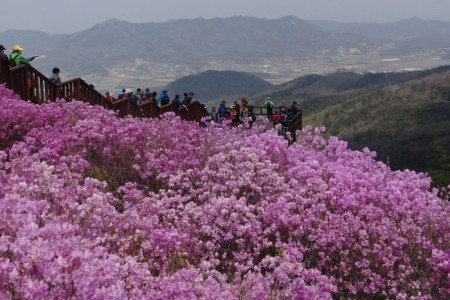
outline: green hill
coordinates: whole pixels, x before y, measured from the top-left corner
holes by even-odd
[[[440,68],[437,72],[428,71],[425,75],[432,74],[421,78],[379,88],[334,94],[315,98],[305,101],[303,105],[305,119],[303,124],[310,124],[314,126],[326,125],[330,135],[336,135],[349,142],[350,148],[359,149],[365,147],[377,151],[379,159],[389,162],[394,169],[411,169],[419,171],[426,171],[432,174],[435,185],[442,185],[450,183],[450,166],[449,162],[450,148],[450,71],[442,72]]]
[[[256,76],[249,73],[232,71],[206,71],[198,74],[186,76],[178,79],[171,83],[167,87],[171,94],[180,94],[181,97],[184,91],[185,92],[195,91],[195,98],[200,99],[203,103],[207,103],[211,101],[216,101],[223,98],[230,100],[241,95],[259,90],[266,89],[272,86],[272,84]]]
[[[409,72],[366,73],[362,74],[346,71],[340,71],[324,75],[316,74],[306,75],[283,84],[277,85],[270,88],[246,95],[250,102],[256,105],[261,104],[269,94],[277,105],[290,105],[294,100],[301,102],[322,96],[331,95],[342,92],[381,87],[389,85],[402,83],[413,79],[422,78],[429,75],[450,71],[450,66],[443,66],[438,68]]]

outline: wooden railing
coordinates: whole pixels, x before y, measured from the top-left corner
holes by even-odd
[[[56,98],[61,98],[69,100],[69,101],[75,99],[81,101],[87,102],[93,105],[99,105],[103,107],[108,108],[107,102],[106,98],[83,80],[81,78],[77,78],[72,80],[61,83],[56,85]]]
[[[120,100],[110,104],[105,97],[90,85],[80,78],[73,79],[59,84],[54,83],[44,75],[30,65],[20,65],[9,69],[0,65],[0,83],[4,83],[24,100],[29,100],[36,104],[40,104],[62,98],[68,101],[77,100],[86,102],[92,105],[99,105],[106,108],[116,110],[119,116],[123,117],[128,115],[147,118],[157,117],[166,112],[172,111],[179,115],[182,119],[194,121],[198,121],[203,117],[208,115],[206,108],[198,102],[195,101],[185,108],[179,110],[172,104],[160,107],[154,102],[150,102],[139,105],[131,103],[129,99]]]
[[[5,67],[1,62],[2,62],[0,59],[0,82],[3,83],[10,83],[10,73],[9,68]]]
[[[251,110],[252,111],[254,115],[267,115],[267,107],[265,106],[255,106],[249,105],[249,110]],[[284,106],[278,106],[271,108],[273,109],[273,113],[276,111],[278,111],[280,114],[282,109],[287,108]]]
[[[86,102],[92,105],[99,105],[106,108],[116,110],[119,116],[123,117],[129,115],[136,117],[147,118],[152,118],[157,117],[166,112],[172,111],[179,115],[183,120],[198,121],[209,114],[206,109],[201,103],[196,101],[192,102],[189,106],[178,109],[172,104],[160,107],[154,102],[148,102],[140,105],[134,104],[128,99],[120,100],[110,104],[105,97],[90,85],[80,78],[73,79],[59,84],[54,83],[44,75],[30,65],[20,65],[10,69],[0,66],[0,82],[6,83],[9,88],[13,90],[23,99],[30,100],[34,103],[40,104],[57,99],[62,98],[71,101],[74,99]],[[287,124],[287,129],[295,136],[295,131],[302,128],[302,110]],[[254,115],[263,115],[267,114],[267,107],[261,107],[249,106]],[[273,111],[281,111],[285,106],[273,107]]]
[[[26,99],[38,104],[44,103],[50,100],[54,100],[55,98],[56,85],[49,79],[44,75],[30,65],[20,65],[9,69],[9,82],[8,87],[15,91],[22,99]]]

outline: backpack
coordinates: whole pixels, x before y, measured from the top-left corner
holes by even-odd
[[[14,57],[14,59],[12,58],[14,53],[11,53],[9,57],[9,68],[15,67],[17,65],[15,59],[16,61],[17,57],[21,54],[16,53],[18,54]]]
[[[165,94],[162,98],[160,104],[161,102],[161,106],[164,106],[170,103],[170,100],[168,96],[166,95]]]

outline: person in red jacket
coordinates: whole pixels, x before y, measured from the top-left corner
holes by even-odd
[[[272,118],[274,129],[278,123],[279,125],[280,119],[281,121],[281,116],[277,110],[272,116]]]
[[[111,92],[106,92],[105,96],[107,101],[108,101],[108,103],[112,104],[115,100],[115,98],[109,93]]]

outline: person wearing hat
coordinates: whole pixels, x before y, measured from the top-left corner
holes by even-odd
[[[34,56],[28,58],[24,58],[22,55],[23,48],[18,45],[14,45],[16,46],[13,46],[11,54],[9,56],[10,67],[12,67],[24,64],[25,65],[29,65],[29,61],[30,62],[40,55],[32,55]],[[36,78],[34,73],[31,72],[31,70],[27,70],[27,80],[26,78],[28,90],[32,88],[33,82]]]
[[[0,45],[0,58],[2,67],[7,68],[9,68],[9,61],[8,56],[3,52],[7,49],[2,45]]]
[[[23,48],[21,46],[17,45],[16,45],[14,46],[13,46],[11,54],[9,56],[9,61],[15,66],[23,64],[28,64],[37,57],[40,55],[33,55],[33,56],[28,58],[24,58],[22,55]]]

